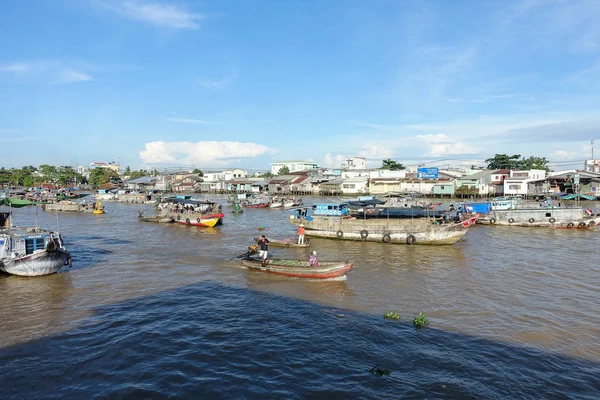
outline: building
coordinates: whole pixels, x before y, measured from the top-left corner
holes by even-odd
[[[344,170],[362,170],[366,169],[366,159],[363,157],[348,157],[345,161],[341,163],[341,169]]]
[[[119,175],[121,174],[120,167],[120,165],[113,162],[108,163],[102,162],[91,162],[88,167],[90,171],[96,168],[105,168],[110,169],[117,173]],[[81,167],[78,167],[78,171],[79,169]]]
[[[600,173],[600,160],[586,160],[584,164],[584,169],[583,169],[585,172]]]
[[[274,175],[278,175],[280,170],[285,167],[287,167],[290,173],[294,172],[307,170],[318,169],[318,164],[313,162],[305,161],[292,160],[290,161],[282,161],[270,164],[271,166],[271,173]]]
[[[511,171],[509,176],[504,179],[504,195],[510,196],[511,195],[522,195],[524,196],[530,194],[545,194],[543,193],[529,193],[529,183],[535,181],[545,181],[546,175],[546,170]],[[539,187],[539,190],[543,192],[543,188]]]

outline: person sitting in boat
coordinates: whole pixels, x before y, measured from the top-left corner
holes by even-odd
[[[316,267],[318,266],[317,253],[317,252],[313,250],[310,256],[309,260],[310,264],[312,267]]]
[[[298,240],[298,244],[304,244],[304,233],[305,235],[304,225],[302,224],[300,224],[297,230]]]
[[[259,252],[259,257],[262,258],[264,264],[265,263],[267,258],[268,252],[268,243],[270,243],[270,241],[264,236],[266,235],[262,235],[258,243],[260,249]]]

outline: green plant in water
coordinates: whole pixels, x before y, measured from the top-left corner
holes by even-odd
[[[400,315],[397,312],[389,311],[388,312],[384,314],[384,319],[393,320],[399,320],[401,319]]]
[[[430,324],[429,323],[428,319],[425,316],[423,312],[420,312],[418,316],[413,319],[413,323],[415,327],[420,328],[424,327]]]
[[[390,375],[390,371],[386,369],[382,368],[377,365],[370,369],[370,373],[377,376],[385,376]]]

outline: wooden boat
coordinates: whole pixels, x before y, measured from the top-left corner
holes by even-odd
[[[0,214],[0,271],[15,275],[25,276],[29,277],[47,275],[55,273],[64,265],[71,265],[71,257],[65,246],[61,235],[57,232],[42,229],[38,227],[11,227],[10,222],[10,213],[4,212]]]
[[[29,206],[33,205],[44,204],[48,204],[51,202],[33,201],[35,200],[24,199],[16,197],[8,197],[4,199],[4,204],[11,207],[16,208],[20,208]]]
[[[161,201],[157,206],[160,216],[167,217],[171,217],[177,222],[184,224],[200,226],[208,226],[200,223],[202,220],[217,219],[216,225],[222,225],[224,217],[221,205],[209,200],[194,200],[190,198],[170,197]],[[213,224],[209,220],[206,224]]]
[[[468,227],[474,224],[479,215],[475,215],[457,222],[431,218],[389,218],[358,219],[350,216],[346,203],[326,203],[316,205],[312,207],[303,207],[295,210],[294,214],[290,216],[290,224],[297,226],[304,223],[306,236],[344,240],[378,242],[397,244],[416,244],[439,245],[454,244],[466,234]]]
[[[478,218],[477,224],[529,227],[541,227],[563,229],[594,229],[596,225],[600,224],[600,215],[593,215],[592,210],[584,210],[583,207],[551,207],[532,208],[528,209],[524,208],[520,208],[512,210],[502,210],[494,211],[487,216]]]
[[[353,268],[353,261],[320,261],[316,267],[311,266],[309,261],[305,261],[288,259],[284,259],[268,258],[263,265],[262,259],[256,258],[247,258],[242,260],[243,265],[251,269],[263,272],[299,278],[322,279],[336,278],[342,276]]]
[[[269,245],[273,247],[288,248],[306,248],[310,247],[310,240],[306,238],[306,243],[302,244],[297,244],[294,240],[288,239],[281,240],[273,239],[269,238]],[[260,240],[260,239],[261,238],[257,237],[252,238],[257,242]]]
[[[138,218],[139,221],[147,222],[162,223],[173,223],[174,221],[175,220],[171,217],[157,216],[147,216],[139,215]]]
[[[182,224],[187,225],[202,227],[212,227],[216,226],[219,222],[221,218],[215,217],[196,217],[194,220],[184,214],[182,214],[183,217],[177,219],[176,217],[175,222]]]

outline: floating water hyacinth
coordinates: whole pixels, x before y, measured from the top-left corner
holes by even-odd
[[[390,375],[390,371],[386,369],[382,368],[377,365],[370,369],[370,373],[373,375],[380,376],[385,376]]]
[[[418,316],[413,319],[413,323],[415,327],[420,328],[430,325],[428,320],[425,316],[423,312],[420,312]]]
[[[396,312],[390,311],[384,314],[384,319],[393,320],[400,320],[401,318],[399,314]]]

